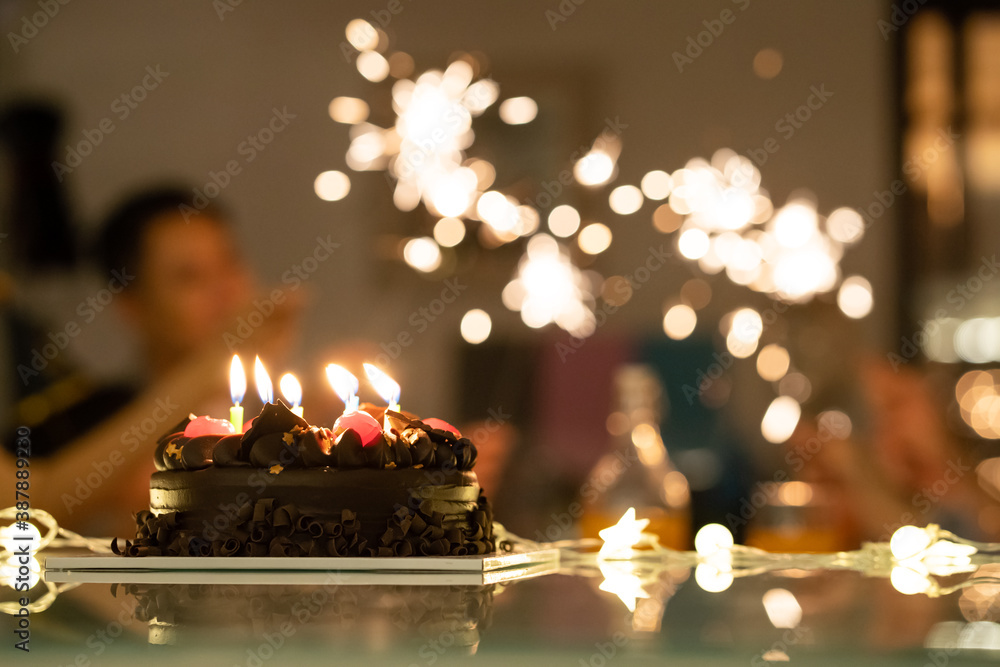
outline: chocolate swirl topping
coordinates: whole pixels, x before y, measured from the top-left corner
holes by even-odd
[[[373,416],[382,420],[385,432],[374,441],[363,445],[359,434],[350,428],[337,435],[326,428],[310,425],[279,400],[265,406],[248,431],[241,435],[212,435],[188,437],[182,433],[188,419],[174,427],[170,433],[160,438],[154,453],[156,470],[199,470],[213,466],[221,468],[245,467],[286,469],[330,467],[347,470],[361,468],[384,469],[419,468],[466,471],[474,468],[477,455],[475,444],[449,431],[430,427],[418,419],[393,411],[363,406]]]

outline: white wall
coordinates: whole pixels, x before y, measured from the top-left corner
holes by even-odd
[[[281,2],[244,2],[220,20],[210,2],[139,3],[122,0],[68,4],[15,55],[6,38],[0,46],[0,101],[28,93],[51,93],[66,103],[71,117],[66,139],[75,140],[109,116],[117,127],[71,176],[72,195],[89,222],[97,219],[123,190],[169,174],[200,184],[231,159],[241,160],[237,144],[266,124],[274,107],[296,114],[295,121],[226,188],[222,197],[236,210],[248,253],[266,283],[278,282],[282,273],[312,250],[317,236],[330,234],[343,250],[310,279],[313,296],[300,358],[304,368],[319,366],[319,350],[332,339],[355,335],[382,342],[405,328],[413,306],[428,302],[442,287],[372,259],[370,250],[377,231],[386,227],[387,189],[379,174],[356,175],[351,195],[341,203],[323,203],[312,194],[312,180],[322,169],[342,168],[348,133],[325,114],[329,100],[338,94],[365,95],[372,89],[340,54],[347,20],[385,9],[389,3]],[[396,47],[415,55],[419,69],[443,65],[454,50],[478,50],[488,54],[502,86],[504,71],[583,72],[593,85],[582,143],[591,139],[608,115],[627,122],[619,181],[635,182],[650,168],[676,169],[688,159],[726,145],[743,152],[778,134],[774,123],[804,102],[812,86],[824,85],[834,96],[762,166],[764,183],[777,203],[799,186],[813,189],[824,212],[841,205],[864,205],[891,180],[890,49],[875,24],[886,13],[882,2],[855,0],[834,3],[813,1],[618,2],[587,0],[553,30],[544,12],[560,7],[560,1],[425,2],[402,0],[403,9],[387,26]],[[844,262],[849,271],[862,271],[872,279],[881,308],[865,325],[863,341],[885,343],[891,332],[894,248],[889,224],[878,224]],[[457,321],[466,307],[499,300],[473,283],[467,296],[417,340],[398,365],[400,378],[448,377],[452,362],[446,351],[459,344]],[[650,243],[663,241],[649,223],[649,205],[638,215],[610,220],[616,242],[594,267],[606,275],[630,271]],[[691,271],[679,266],[621,310],[608,330],[658,331],[662,303]],[[726,8],[737,17],[682,74],[671,57]],[[114,99],[140,82],[148,65],[170,74],[126,120],[119,120],[110,107]],[[784,53],[784,71],[772,81],[757,79],[750,65],[755,52],[768,46]],[[116,344],[96,330],[79,343],[86,356],[114,366]],[[21,28],[21,17],[39,10],[34,0],[0,3],[2,35]],[[452,386],[431,381],[411,405],[415,409],[434,412],[448,402]],[[719,295],[712,307],[716,315],[745,298],[736,290]],[[513,314],[496,320],[498,330],[529,335]]]

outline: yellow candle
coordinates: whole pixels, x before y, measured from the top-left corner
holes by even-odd
[[[244,415],[244,410],[242,406],[238,405],[235,405],[230,408],[230,421],[238,434],[242,432]]]
[[[232,360],[230,372],[230,382],[231,398],[234,404],[230,411],[230,420],[237,433],[241,433],[243,426],[243,408],[240,404],[244,397],[246,386],[246,376],[238,355],[234,355]]]

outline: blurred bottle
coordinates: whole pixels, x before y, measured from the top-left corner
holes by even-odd
[[[580,525],[582,536],[597,538],[600,530],[615,524],[630,507],[635,507],[638,519],[650,519],[647,531],[658,535],[663,546],[680,550],[689,548],[691,539],[690,495],[687,479],[673,465],[660,435],[659,426],[662,387],[653,370],[647,365],[626,365],[619,369],[615,378],[616,410],[608,417],[608,429],[612,439],[609,451],[595,465],[581,491],[583,510]]]

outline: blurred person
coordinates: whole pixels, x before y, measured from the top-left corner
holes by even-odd
[[[190,189],[165,187],[138,192],[116,208],[107,220],[98,239],[97,252],[106,275],[118,276],[122,288],[113,301],[139,341],[143,357],[143,387],[133,388],[86,386],[69,405],[57,395],[60,382],[21,402],[9,431],[23,425],[30,429],[32,506],[51,512],[63,526],[89,535],[129,535],[135,529],[131,514],[148,506],[152,453],[157,437],[191,413],[222,414],[228,398],[228,366],[232,351],[223,336],[246,311],[255,294],[253,280],[238,248],[228,216],[218,206],[197,207]],[[248,341],[255,353],[274,359],[290,346],[299,305],[290,298],[277,305]],[[4,470],[12,463],[7,458],[0,466]],[[14,436],[4,442],[12,448]]]
[[[947,427],[944,407],[926,376],[910,368],[894,369],[883,363],[866,363],[861,373],[864,392],[871,411],[869,436],[863,440],[819,428],[814,424],[802,422],[788,444],[804,465],[798,479],[815,484],[833,497],[830,504],[839,524],[852,526],[858,541],[887,541],[898,527],[908,524],[922,526],[933,523],[969,539],[993,539],[998,537],[980,521],[984,511],[997,506],[979,485],[975,456]]]

